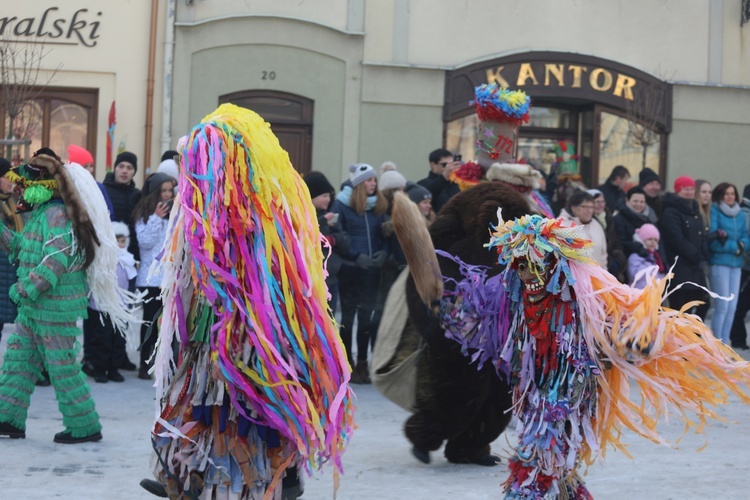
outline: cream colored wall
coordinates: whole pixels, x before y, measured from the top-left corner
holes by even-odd
[[[362,125],[359,139],[360,147],[360,161],[372,164],[376,168],[386,160],[394,161],[407,179],[415,181],[427,176],[429,152],[442,146],[442,119],[444,76],[443,71],[365,66],[363,73],[362,104]]]
[[[319,25],[284,19],[245,18],[225,20],[194,25],[179,25],[176,33],[175,78],[172,131],[175,137],[185,134],[207,114],[217,107],[219,96],[237,91],[262,89],[293,93],[314,100],[312,168],[324,172],[333,182],[344,177],[348,162],[358,161],[359,151],[360,105],[362,80],[361,57],[361,37],[349,35]],[[276,80],[262,80],[262,71],[275,71]]]
[[[85,8],[89,11],[81,14],[83,20],[100,22],[95,47],[76,45],[44,45],[49,52],[44,61],[45,68],[61,67],[48,86],[99,88],[97,127],[97,173],[100,178],[104,177],[106,153],[106,132],[110,105],[115,99],[117,112],[113,157],[121,140],[125,139],[127,148],[139,157],[139,169],[135,181],[140,185],[147,164],[157,165],[162,152],[158,151],[161,126],[160,110],[162,102],[160,84],[163,73],[163,33],[166,1],[159,0],[158,36],[157,41],[153,124],[151,161],[144,160],[148,56],[151,2],[142,0],[129,2],[113,1],[78,0],[74,2],[56,2],[37,0],[28,0],[23,2],[9,2],[0,16],[15,16],[19,20],[30,17],[37,17],[37,23],[47,8],[56,7],[60,10],[49,13],[48,22],[58,16],[70,20],[74,12]],[[63,36],[56,41],[71,41]]]
[[[669,138],[667,187],[670,191],[674,180],[678,175],[688,175],[709,180],[714,186],[721,181],[733,182],[741,190],[744,185],[750,183],[750,126],[747,119],[750,114],[750,100],[746,90],[677,85],[674,89],[674,110],[673,131]]]
[[[451,68],[463,66],[473,61],[491,59],[505,54],[537,50],[548,50],[588,54],[620,62],[670,80],[707,82],[709,47],[709,0],[631,0],[627,1],[607,0],[527,0],[522,2],[515,0],[383,0],[367,2],[365,60],[369,62],[390,63],[398,49],[392,45],[400,37],[394,30],[394,12],[399,10],[399,4],[405,4],[408,12],[407,44],[408,64]],[[739,23],[739,8],[741,0],[723,0],[723,83],[750,85],[750,37],[747,26],[741,30]]]
[[[409,179],[423,177],[427,153],[442,143],[445,70],[518,52],[547,50],[588,54],[626,64],[671,81],[700,83],[708,81],[710,68],[720,64],[719,84],[750,86],[750,27],[739,28],[739,0],[685,0],[678,2],[667,0],[558,0],[380,0],[280,1],[206,0],[187,5],[179,1],[172,133],[176,139],[214,107],[220,94],[241,90],[266,89],[290,92],[316,99],[312,167],[324,171],[333,181],[347,177],[346,165],[352,161],[365,161],[377,166],[384,160],[394,160]],[[741,184],[747,152],[748,90],[701,86],[676,85],[674,100],[674,132],[669,136],[668,184],[681,173],[699,173],[706,160],[718,163],[712,173]],[[360,36],[351,12],[364,7],[364,36]],[[276,68],[276,82],[258,80],[258,72],[267,66]],[[712,139],[701,146],[700,138]]]
[[[202,22],[224,18],[237,17],[284,17],[317,23],[341,30],[346,30],[347,23],[348,0],[216,0],[199,0],[184,8],[179,6],[177,21],[182,22]]]

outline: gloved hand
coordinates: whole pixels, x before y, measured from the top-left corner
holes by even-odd
[[[728,238],[728,234],[723,229],[718,229],[706,235],[709,242],[716,240],[723,246],[726,242]]]
[[[387,252],[383,251],[378,251],[373,254],[371,261],[371,266],[378,268],[382,267],[386,260],[388,256]]]
[[[717,230],[718,236],[718,240],[721,245],[725,244],[728,238],[728,234],[724,230],[720,229]]]
[[[393,228],[393,224],[392,220],[388,220],[381,225],[381,234],[385,239],[390,238],[393,234],[394,230]]]
[[[363,269],[368,269],[372,266],[373,262],[371,257],[367,255],[363,254],[359,254],[356,259],[356,262],[355,260],[357,266]]]

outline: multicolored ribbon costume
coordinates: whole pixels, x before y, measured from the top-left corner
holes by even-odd
[[[192,130],[181,152],[179,191],[171,217],[162,263],[164,267],[163,310],[155,363],[156,388],[160,405],[153,433],[157,459],[156,474],[171,496],[200,491],[205,495],[231,492],[231,498],[269,498],[279,494],[279,480],[289,465],[302,465],[309,471],[330,459],[341,472],[341,454],[353,430],[353,395],[348,385],[350,369],[328,306],[319,231],[309,193],[267,124],[255,112],[224,104]],[[172,342],[180,344],[177,359],[173,361]]]
[[[464,279],[443,300],[441,318],[448,335],[461,342],[480,364],[490,360],[499,372],[509,376],[514,389],[514,413],[518,418],[519,443],[509,465],[511,474],[505,485],[507,499],[591,498],[577,471],[582,464],[590,465],[599,456],[603,457],[609,445],[628,454],[620,438],[625,427],[655,442],[666,443],[656,430],[657,421],[671,408],[676,408],[687,427],[700,432],[708,418],[718,418],[712,407],[727,402],[729,392],[735,393],[744,403],[749,403],[750,366],[713,335],[697,316],[684,313],[692,304],[678,311],[663,307],[667,278],[658,279],[655,272],[646,276],[648,284],[642,291],[621,284],[586,255],[589,244],[577,227],[566,227],[558,220],[531,215],[495,226],[488,247],[499,252],[499,263],[507,266],[501,275],[487,280],[484,270],[463,265]],[[630,401],[631,393],[642,395],[642,402]]]

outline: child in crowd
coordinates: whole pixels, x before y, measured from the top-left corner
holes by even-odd
[[[108,315],[100,312],[94,300],[91,299],[88,308],[88,316],[83,323],[83,328],[91,345],[89,355],[84,371],[95,379],[96,383],[107,383],[108,381],[123,382],[124,378],[118,371],[124,361],[121,356],[125,353],[125,339],[122,332],[117,331]],[[134,256],[127,250],[130,242],[128,226],[121,222],[112,222],[113,227],[119,248],[117,268],[117,285],[124,290],[128,290],[129,281],[137,275]]]
[[[656,226],[647,222],[640,227],[635,229],[633,240],[640,243],[644,247],[644,251],[632,253],[628,259],[628,271],[629,279],[633,287],[641,289],[645,288],[646,280],[645,273],[638,277],[640,271],[656,266],[658,268],[657,277],[662,278],[665,276],[667,269],[658,251],[659,247],[660,233]]]

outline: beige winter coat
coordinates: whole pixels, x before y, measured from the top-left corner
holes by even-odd
[[[587,236],[593,242],[592,253],[592,257],[604,270],[608,269],[608,260],[606,234],[601,224],[592,218],[590,222],[586,224],[582,224],[578,218],[571,215],[565,209],[561,209],[560,218],[569,225],[582,225]]]

